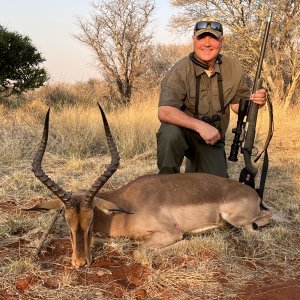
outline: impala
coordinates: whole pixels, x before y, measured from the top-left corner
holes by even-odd
[[[184,233],[195,233],[220,226],[225,221],[236,227],[250,230],[254,227],[259,227],[267,224],[271,217],[271,213],[261,208],[261,201],[256,192],[251,188],[234,180],[201,173],[168,174],[162,175],[155,174],[142,176],[114,191],[98,192],[101,188],[118,168],[120,158],[111,133],[105,114],[99,104],[99,106],[112,159],[110,164],[105,171],[94,183],[90,189],[72,193],[65,191],[46,175],[41,165],[47,143],[49,124],[49,109],[46,116],[42,139],[38,150],[33,160],[32,169],[36,177],[50,190],[58,197],[53,200],[43,202],[26,210],[34,210],[43,211],[53,209],[63,209],[70,233],[72,246],[72,265],[78,267],[91,264],[91,241],[93,232],[101,232],[113,237],[124,236],[145,239],[141,248],[159,249],[163,248],[183,239]]]

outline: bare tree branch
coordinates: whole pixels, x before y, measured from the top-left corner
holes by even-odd
[[[78,24],[81,29],[81,34],[74,36],[80,41],[88,46],[96,56],[99,66],[104,77],[110,82],[114,83],[120,95],[120,101],[124,104],[130,103],[130,98],[136,79],[145,72],[144,63],[152,41],[152,34],[148,29],[155,6],[154,0],[107,0],[92,4],[94,11],[90,21],[79,17]]]

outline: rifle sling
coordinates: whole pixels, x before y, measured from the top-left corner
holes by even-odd
[[[267,150],[270,142],[272,138],[274,129],[273,112],[273,108],[271,100],[268,94],[267,98],[267,102],[269,113],[269,130],[268,135],[264,148],[254,161],[257,162],[257,160],[261,157],[262,153],[266,153],[264,155],[263,163],[260,180],[260,184],[258,189],[257,190],[258,194],[262,200],[263,197],[266,180],[268,169],[269,158],[268,157],[268,152]]]
[[[256,190],[258,194],[262,201],[263,197],[264,191],[267,175],[269,163],[268,153],[267,149],[265,149],[264,160],[263,158],[263,163],[260,180],[259,188],[257,189]]]
[[[267,103],[269,114],[269,129],[267,138],[264,146],[263,149],[259,155],[255,158],[254,162],[257,162],[260,158],[262,154],[266,151],[272,138],[274,129],[273,111],[273,106],[270,98],[268,94],[267,96]]]

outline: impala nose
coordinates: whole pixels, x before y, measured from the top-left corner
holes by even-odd
[[[77,258],[73,258],[72,261],[72,265],[77,268],[84,267],[85,265],[89,265],[89,263],[86,258],[82,257],[75,257]]]

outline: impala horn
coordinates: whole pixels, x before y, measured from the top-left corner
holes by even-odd
[[[116,146],[112,136],[108,122],[104,112],[98,101],[98,104],[102,117],[104,128],[109,149],[111,156],[111,162],[102,175],[96,180],[92,186],[88,191],[82,203],[83,206],[89,206],[91,202],[95,196],[101,188],[104,185],[117,169],[119,165],[120,158],[119,153]]]
[[[49,122],[50,108],[49,108],[46,115],[44,129],[41,142],[37,152],[36,153],[33,160],[32,165],[32,170],[36,177],[51,191],[67,206],[70,206],[70,198],[71,194],[65,191],[56,184],[52,179],[47,176],[43,170],[41,165],[47,144],[49,127]]]

